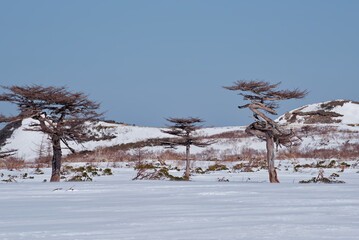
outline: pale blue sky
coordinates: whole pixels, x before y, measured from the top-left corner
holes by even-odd
[[[0,85],[23,85],[36,84],[61,86],[66,85],[70,90],[86,92],[92,100],[101,102],[101,111],[107,111],[106,118],[142,126],[164,126],[166,117],[185,117],[190,116],[203,118],[208,126],[245,125],[251,121],[250,114],[247,110],[239,110],[235,107],[243,103],[242,99],[233,92],[220,88],[238,80],[264,80],[272,82],[282,82],[282,88],[305,88],[311,92],[305,99],[285,101],[281,105],[280,114],[305,104],[335,99],[349,99],[359,101],[359,1],[325,0],[262,0],[235,1],[225,0],[165,0],[92,1],[88,0],[54,1],[42,0],[22,1],[0,0]],[[1,113],[15,113],[14,107],[1,103],[0,108]]]

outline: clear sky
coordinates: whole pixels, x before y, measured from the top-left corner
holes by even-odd
[[[261,0],[150,0],[72,0],[65,1],[31,0],[0,0],[0,85],[29,85],[33,84],[65,86],[74,91],[81,91],[89,95],[90,99],[101,103],[101,110],[106,112],[105,118],[127,123],[146,126],[162,126],[166,124],[165,117],[200,117],[207,121],[206,126],[247,125],[251,120],[249,111],[236,109],[244,101],[234,92],[222,89],[237,80],[263,80],[273,82],[282,82],[281,89],[301,88],[311,92],[305,99],[281,102],[280,114],[306,104],[336,99],[347,99],[359,101],[359,1],[355,0]],[[0,113],[15,114],[15,107],[1,102]]]

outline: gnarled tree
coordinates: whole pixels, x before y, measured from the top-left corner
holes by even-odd
[[[165,140],[161,140],[162,145],[168,146],[174,148],[177,146],[185,146],[186,150],[186,162],[185,179],[189,181],[190,175],[190,146],[204,147],[208,146],[213,143],[213,142],[195,134],[196,131],[203,127],[196,125],[205,121],[198,118],[189,117],[191,118],[168,118],[165,119],[174,125],[168,126],[169,130],[162,130],[162,132],[175,136],[174,138],[169,138]]]
[[[264,113],[277,115],[276,109],[280,106],[276,102],[280,100],[293,99],[299,99],[305,97],[307,93],[307,90],[301,91],[297,89],[292,91],[288,90],[276,90],[280,83],[273,84],[263,81],[236,81],[233,86],[225,87],[223,88],[234,91],[240,91],[245,101],[246,100],[251,102],[238,108],[249,108],[253,113],[255,121],[246,128],[246,132],[247,134],[256,136],[266,141],[267,161],[270,183],[279,183],[274,164],[274,156],[275,144],[278,145],[290,146],[296,139],[294,132],[285,128],[277,123]]]
[[[45,87],[37,85],[31,86],[18,86],[2,87],[8,91],[0,95],[0,101],[6,101],[16,104],[20,113],[17,117],[2,118],[8,122],[20,120],[27,118],[31,118],[35,120],[26,131],[39,131],[48,135],[52,143],[53,154],[52,161],[52,173],[50,181],[60,181],[62,150],[61,143],[73,152],[76,152],[70,146],[68,141],[83,142],[93,140],[102,140],[112,138],[109,135],[100,137],[95,136],[87,131],[87,123],[97,121],[102,114],[97,112],[99,104],[89,100],[86,95],[80,92],[70,92],[64,87]]]

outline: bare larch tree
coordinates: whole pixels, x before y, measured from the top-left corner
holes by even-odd
[[[275,144],[278,146],[280,145],[289,146],[297,139],[293,131],[286,129],[282,126],[281,126],[265,114],[266,113],[274,115],[277,115],[276,109],[280,106],[275,101],[290,99],[299,99],[304,97],[308,94],[306,90],[302,91],[296,89],[292,91],[288,90],[277,90],[277,87],[282,83],[270,84],[269,82],[261,81],[236,81],[233,86],[225,87],[223,88],[234,91],[241,91],[240,95],[246,100],[251,102],[247,104],[239,107],[240,109],[249,108],[253,113],[255,121],[246,128],[246,133],[253,136],[256,136],[266,141],[267,161],[270,183],[279,183],[274,164]]]
[[[190,150],[191,146],[204,147],[209,146],[213,141],[207,140],[202,136],[195,135],[195,132],[203,127],[197,124],[204,122],[204,120],[197,118],[189,117],[191,118],[167,118],[166,120],[173,124],[173,125],[168,126],[168,130],[162,130],[162,132],[175,136],[174,138],[169,138],[165,140],[161,140],[162,145],[168,146],[174,148],[177,146],[185,146],[186,150],[186,154],[185,158],[186,162],[185,179],[188,180],[190,179]]]
[[[45,87],[37,85],[31,86],[17,86],[3,87],[7,92],[0,95],[0,101],[6,101],[17,105],[20,114],[15,117],[2,118],[2,121],[10,122],[30,118],[37,120],[26,130],[31,131],[39,131],[48,135],[51,141],[53,153],[51,164],[52,164],[52,173],[50,181],[56,182],[60,180],[62,152],[61,144],[63,144],[74,153],[74,149],[69,146],[68,141],[83,142],[93,140],[102,140],[111,138],[111,136],[96,137],[87,130],[86,124],[96,121],[102,116],[102,113],[96,113],[99,108],[99,104],[89,100],[87,96],[80,92],[69,92],[66,87]]]

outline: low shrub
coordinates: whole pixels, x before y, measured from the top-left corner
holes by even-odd
[[[112,170],[109,168],[104,169],[100,168],[96,168],[88,164],[85,166],[76,167],[70,166],[64,166],[61,173],[63,179],[65,179],[68,181],[92,181],[94,176],[100,176],[113,175]],[[70,178],[64,177],[67,175],[73,175],[69,177]]]
[[[237,164],[232,167],[234,169],[232,170],[243,172],[254,172],[254,171],[248,162],[247,164],[245,163],[240,163],[238,164]]]
[[[220,182],[229,182],[229,179],[228,179],[224,177],[220,178],[218,178],[217,181]]]
[[[139,163],[135,165],[135,170],[137,170],[137,174],[136,175],[132,180],[166,180],[177,181],[190,180],[185,177],[186,176],[180,177],[178,177],[171,174],[168,172],[173,169],[169,167],[160,163],[154,164],[156,163]],[[177,170],[176,167],[175,170]]]
[[[207,170],[205,171],[218,171],[229,170],[227,166],[222,164],[216,164],[209,166]]]
[[[332,174],[328,177],[324,177],[324,170],[322,169],[320,169],[317,177],[313,177],[312,179],[299,181],[299,183],[345,183],[344,181],[338,180],[336,179],[341,176],[340,175],[335,173]]]
[[[197,174],[204,174],[207,172],[200,167],[198,167],[193,171]]]

